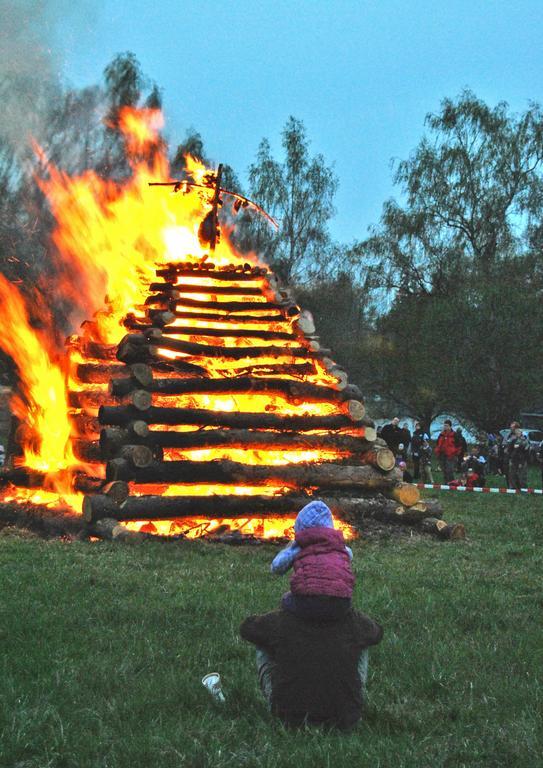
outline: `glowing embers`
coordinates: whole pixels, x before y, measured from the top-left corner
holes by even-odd
[[[81,514],[82,509],[83,495],[79,493],[60,493],[44,490],[43,488],[33,489],[22,488],[10,485],[0,494],[0,501],[3,503],[15,502],[20,504],[25,503],[44,506],[53,509],[69,508],[74,513]]]
[[[294,517],[264,517],[219,519],[211,520],[201,517],[188,517],[174,520],[150,521],[135,521],[122,524],[129,530],[150,533],[165,536],[181,535],[187,538],[194,539],[205,537],[222,537],[226,540],[233,535],[249,537],[266,540],[283,539],[294,539]],[[357,532],[352,526],[336,518],[334,524],[336,528],[342,531],[345,539],[350,540],[356,538]]]

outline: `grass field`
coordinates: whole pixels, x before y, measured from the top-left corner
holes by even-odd
[[[275,608],[287,582],[268,573],[268,564],[276,549],[269,545],[236,548],[203,543],[122,545],[48,542],[13,534],[0,537],[0,646],[1,765],[9,768],[183,766],[210,766],[383,767],[539,766],[543,764],[542,713],[542,558],[543,497],[466,496],[449,492],[444,499],[449,520],[466,523],[469,540],[453,544],[416,536],[355,542],[353,549],[357,577],[355,604],[384,625],[384,642],[370,653],[369,697],[364,722],[349,736],[312,730],[288,733],[269,716],[257,690],[253,650],[238,638],[238,625],[245,615]],[[216,706],[199,682],[203,674],[217,670],[222,674],[227,704]]]

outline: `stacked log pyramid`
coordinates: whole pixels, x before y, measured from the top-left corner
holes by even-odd
[[[312,497],[322,498],[346,521],[368,515],[382,519],[421,520],[431,512],[416,508],[420,492],[413,486],[403,484],[390,450],[377,438],[373,422],[367,418],[359,389],[349,384],[345,373],[319,344],[311,315],[301,310],[288,290],[283,289],[266,268],[245,263],[218,268],[207,261],[170,264],[157,269],[157,281],[151,284],[144,308],[124,320],[128,333],[116,348],[107,349],[91,341],[73,340],[83,358],[73,372],[81,388],[71,393],[70,400],[80,436],[75,442],[75,453],[84,462],[105,462],[105,480],[100,489],[84,497],[84,519],[93,524],[104,518],[120,521],[173,520],[195,515],[211,519],[240,517],[293,516]],[[245,395],[275,397],[274,406],[248,410],[246,405],[237,410],[217,408],[217,398],[241,398]],[[285,452],[286,457],[310,451],[311,460],[268,463],[240,461],[240,452]],[[195,497],[189,490],[195,483],[210,489]],[[194,457],[196,451],[217,451],[219,458],[208,452],[204,461]],[[108,393],[94,385],[109,379]],[[245,485],[253,490],[245,495]]]

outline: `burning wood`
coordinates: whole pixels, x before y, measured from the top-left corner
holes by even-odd
[[[66,434],[53,451],[33,420],[30,424],[34,442],[40,443],[39,461],[32,462],[29,447],[24,447],[25,464],[4,477],[12,483],[56,487],[69,478],[65,496],[84,488],[83,517],[110,538],[120,538],[119,521],[152,525],[158,531],[162,519],[179,531],[216,529],[221,520],[260,520],[249,527],[253,536],[264,530],[263,520],[285,518],[282,533],[309,496],[322,495],[341,517],[356,521],[365,516],[412,524],[439,517],[439,509],[417,509],[418,489],[400,484],[393,456],[377,439],[373,423],[366,417],[362,394],[319,342],[313,319],[255,256],[239,255],[224,234],[218,239],[216,230],[220,185],[205,169],[189,159],[189,168],[198,182],[198,191],[185,184],[175,196],[164,190],[146,192],[149,181],[168,182],[169,172],[164,147],[149,125],[149,158],[132,157],[134,178],[116,190],[91,174],[74,180],[52,169],[50,181],[43,184],[58,222],[54,240],[70,278],[58,288],[63,298],[84,302],[93,321],[82,324],[80,335],[69,337],[63,365],[55,367],[52,350],[41,363],[55,371],[55,384]],[[23,380],[28,364],[25,347],[42,356],[44,344],[27,321],[20,323],[20,333],[4,336],[18,341],[4,351],[16,355]],[[25,315],[14,288],[0,286],[14,314]],[[25,391],[26,400],[48,410],[32,379]],[[131,122],[151,119],[147,113],[133,113]],[[47,452],[57,455],[61,456],[46,466]]]

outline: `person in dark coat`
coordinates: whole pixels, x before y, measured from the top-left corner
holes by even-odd
[[[468,447],[467,442],[463,435],[461,427],[458,427],[455,432],[455,442],[458,449],[457,460],[457,471],[461,471],[463,462],[466,455],[468,451]]]
[[[257,646],[257,663],[260,687],[273,713],[287,726],[295,727],[310,724],[330,726],[349,731],[361,719],[364,688],[367,675],[367,649],[381,641],[383,631],[379,624],[361,612],[352,609],[342,619],[333,621],[310,621],[283,609],[264,614],[248,616],[240,626],[241,638]]]
[[[396,455],[398,452],[398,446],[404,442],[405,436],[402,429],[399,426],[399,418],[395,416],[390,423],[384,425],[381,430],[380,438],[386,442],[390,450]]]
[[[530,443],[527,436],[522,431],[519,422],[511,422],[511,430],[505,441],[505,454],[508,464],[508,487],[519,490],[527,485],[527,471],[530,448]]]
[[[415,481],[420,479],[420,464],[422,443],[428,440],[429,438],[422,427],[421,422],[417,421],[415,424],[415,428],[411,440],[411,454],[413,462],[413,477]]]

